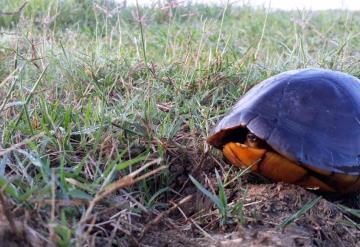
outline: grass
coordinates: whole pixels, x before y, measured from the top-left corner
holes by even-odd
[[[17,13],[24,2],[5,0],[0,2],[0,19],[0,184],[11,205],[17,205],[17,214],[24,216],[27,211],[37,216],[26,220],[36,222],[37,237],[55,242],[60,246],[108,243],[138,242],[131,236],[141,230],[140,215],[171,208],[171,202],[181,200],[181,193],[172,187],[175,179],[173,173],[164,171],[163,167],[181,166],[202,167],[208,159],[208,146],[204,142],[211,128],[246,90],[263,79],[283,71],[313,66],[344,71],[359,77],[360,16],[358,12],[335,11],[310,12],[306,11],[282,12],[268,12],[265,8],[253,9],[249,7],[191,5],[142,7],[125,7],[111,1],[31,0]],[[213,159],[222,165],[221,156],[215,152]],[[102,227],[103,221],[111,225],[110,230]],[[228,202],[223,194],[221,203],[224,207]],[[145,164],[151,165],[142,171]],[[241,203],[236,207],[241,211]]]
[[[216,206],[219,212],[219,221],[221,226],[227,224],[231,224],[235,221],[241,222],[240,223],[245,225],[245,221],[243,209],[243,202],[241,201],[236,202],[232,207],[229,207],[229,200],[226,194],[225,188],[226,184],[222,181],[220,176],[217,170],[215,171],[217,186],[218,195],[215,195],[208,190],[200,183],[193,177],[189,175],[190,179],[197,189],[201,191],[204,195],[210,199],[212,203]],[[246,190],[245,192],[245,196],[246,198]]]
[[[304,214],[309,210],[315,206],[319,201],[321,198],[321,196],[320,196],[308,202],[299,210],[294,214],[292,215],[280,224],[278,227],[279,228],[283,230],[290,224],[300,217],[300,216]]]

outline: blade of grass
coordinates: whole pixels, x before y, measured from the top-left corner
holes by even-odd
[[[16,130],[16,128],[20,122],[22,117],[25,112],[27,113],[27,107],[29,103],[32,98],[34,93],[45,73],[48,67],[47,65],[42,72],[33,86],[24,103],[23,108],[18,117],[14,127],[11,132],[11,135],[9,136],[13,136]],[[33,128],[28,118],[27,117],[29,127],[32,131],[33,133]]]
[[[214,203],[219,210],[220,212],[224,212],[225,210],[224,206],[218,196],[217,196],[213,194],[209,191],[202,185],[193,177],[190,174],[189,177],[190,179],[196,187],[206,196]]]
[[[147,153],[149,152],[144,152],[146,153],[141,154],[134,158],[123,162],[117,165],[116,164],[116,169],[118,170],[122,170],[132,165],[139,163],[141,161],[145,161],[149,154]]]
[[[292,215],[279,225],[277,228],[279,228],[282,230],[283,230],[290,224],[296,220],[317,204],[322,197],[320,196],[319,196],[314,199],[308,202],[299,210],[294,214]]]
[[[347,213],[349,213],[355,217],[360,219],[360,209],[356,209],[350,208],[346,206],[342,205],[337,205],[338,209],[339,208],[343,211]]]
[[[137,17],[139,19],[137,20],[139,23],[141,35],[142,47],[144,61],[146,66],[147,66],[147,60],[146,51],[145,40],[143,28],[143,18],[144,17],[140,16],[140,11],[139,7],[138,0],[136,0]]]
[[[222,205],[223,205],[225,213],[227,210],[227,197],[226,197],[224,185],[218,172],[216,168],[215,170],[215,172],[218,188],[219,192],[219,198],[220,200]]]

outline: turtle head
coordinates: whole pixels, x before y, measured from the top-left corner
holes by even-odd
[[[255,148],[263,148],[267,147],[267,146],[266,142],[259,138],[253,133],[250,131],[249,130],[246,136],[246,140],[245,138],[244,144],[250,147]]]

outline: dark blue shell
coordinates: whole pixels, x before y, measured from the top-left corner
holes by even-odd
[[[226,141],[224,136],[241,127],[246,127],[257,136],[267,142],[274,150],[287,157],[298,162],[329,171],[354,175],[360,175],[360,80],[350,75],[340,72],[321,69],[305,69],[285,72],[265,80],[254,87],[240,99],[231,112],[222,119],[214,129],[212,134],[208,139],[209,143],[217,147],[224,145]]]

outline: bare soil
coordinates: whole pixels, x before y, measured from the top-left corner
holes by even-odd
[[[317,204],[304,214],[300,216],[293,222],[283,229],[278,226],[298,211],[308,202],[319,196],[298,186],[287,184],[279,183],[277,184],[249,184],[246,198],[239,192],[232,201],[244,200],[244,211],[246,219],[246,225],[234,224],[229,227],[222,227],[217,225],[208,232],[206,223],[202,225],[203,229],[207,231],[208,235],[201,232],[193,223],[184,223],[176,229],[170,227],[165,225],[160,225],[148,232],[143,239],[141,243],[145,246],[221,246],[225,247],[230,246],[360,246],[360,231],[359,226],[351,225],[352,220],[346,215],[342,211],[336,204],[325,199],[320,199]],[[203,205],[203,202],[197,202]],[[190,211],[185,208],[184,211]],[[191,202],[188,206],[195,202]]]

